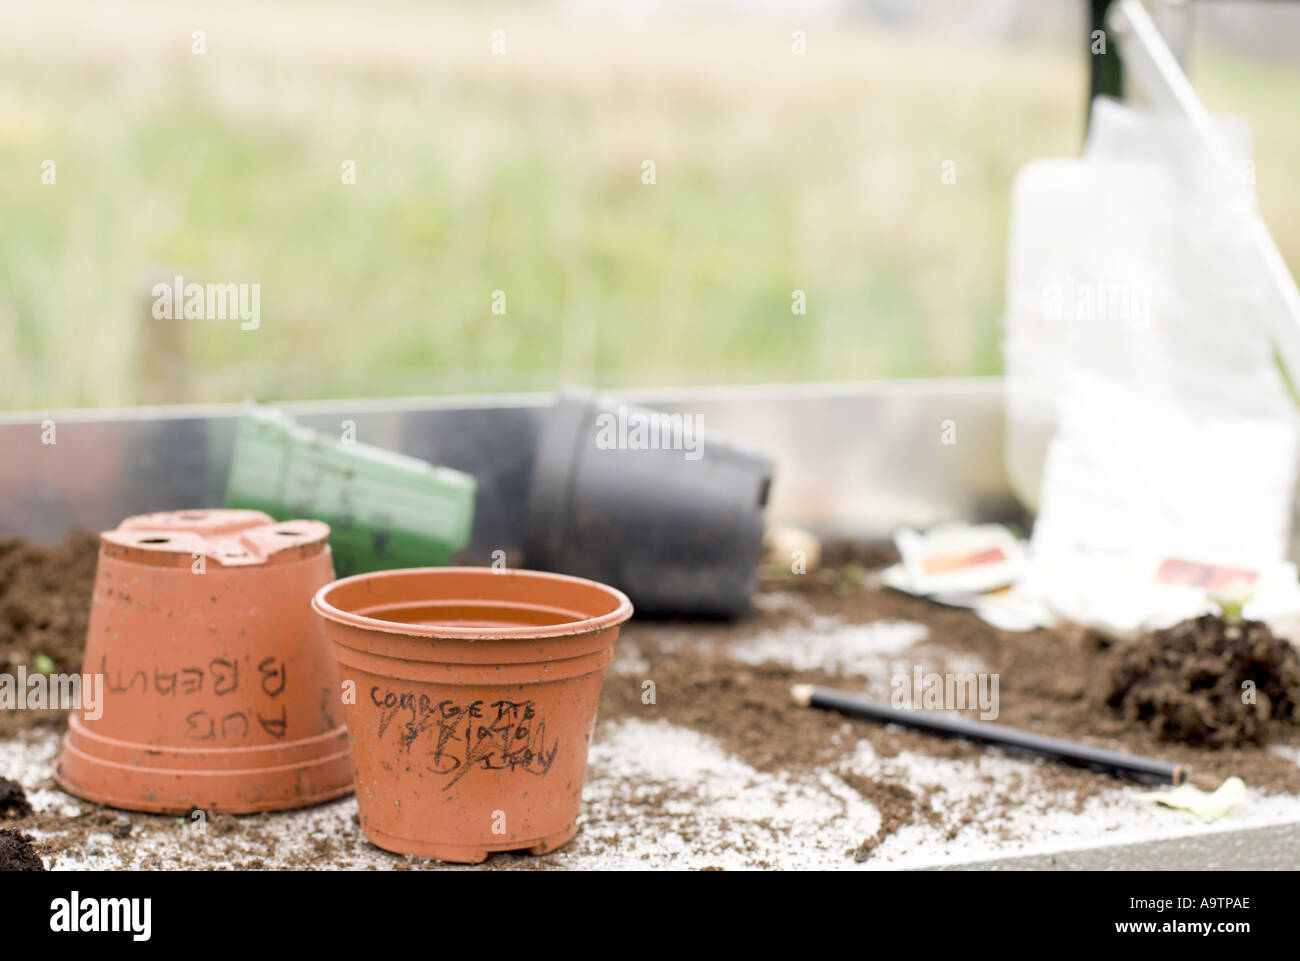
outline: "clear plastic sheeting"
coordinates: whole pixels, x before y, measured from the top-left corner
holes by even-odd
[[[1005,347],[1008,474],[1017,493],[1030,508],[1042,509],[1056,536],[1062,529],[1049,514],[1054,499],[1077,511],[1087,503],[1094,478],[1054,471],[1052,477],[1072,489],[1069,499],[1047,497],[1044,464],[1068,397],[1073,410],[1066,444],[1102,470],[1092,506],[1116,511],[1102,538],[1113,548],[1113,530],[1131,525],[1130,547],[1146,549],[1141,512],[1171,490],[1137,489],[1131,502],[1125,494],[1127,477],[1166,485],[1196,482],[1166,469],[1176,462],[1216,476],[1215,484],[1169,503],[1163,517],[1173,529],[1189,531],[1194,546],[1206,516],[1251,511],[1276,529],[1257,539],[1267,561],[1286,540],[1291,508],[1270,495],[1267,505],[1243,503],[1255,491],[1294,485],[1295,408],[1277,365],[1271,333],[1278,309],[1252,239],[1255,200],[1246,126],[1241,121],[1215,121],[1231,160],[1224,166],[1206,156],[1189,121],[1141,113],[1114,102],[1098,100],[1084,158],[1034,161],[1020,172],[1013,193]],[[1129,452],[1124,468],[1107,457],[1107,425],[1118,427],[1116,416],[1163,431]],[[1107,402],[1090,405],[1087,397],[1099,387],[1109,390]],[[1075,524],[1081,547],[1093,546],[1087,525]],[[1177,424],[1157,429],[1172,410]],[[1242,465],[1234,482],[1230,464]]]

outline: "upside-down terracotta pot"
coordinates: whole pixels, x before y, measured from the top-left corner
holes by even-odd
[[[307,519],[276,523],[260,511],[196,510],[136,516],[102,535],[82,671],[104,676],[98,718],[83,709],[72,712],[54,778],[68,793],[117,808],[179,814],[198,808],[210,812],[247,813],[296,807],[338,797],[351,791],[351,774],[336,669],[321,623],[309,608],[314,592],[334,578],[326,524]]]
[[[333,583],[317,593],[312,606],[325,618],[345,691],[352,681],[355,697],[345,704],[362,830],[373,843],[389,851],[475,864],[494,851],[525,849],[537,854],[553,850],[574,837],[602,679],[620,625],[632,615],[631,602],[619,591],[585,579],[523,570],[497,571],[487,568],[424,568],[357,575]]]

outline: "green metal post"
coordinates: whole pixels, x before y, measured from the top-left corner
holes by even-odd
[[[1089,0],[1091,16],[1086,48],[1088,52],[1090,81],[1086,120],[1090,123],[1093,100],[1100,95],[1123,98],[1123,68],[1117,47],[1106,31],[1106,17],[1112,0]]]

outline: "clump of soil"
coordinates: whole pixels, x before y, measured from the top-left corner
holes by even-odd
[[[0,818],[16,819],[30,816],[33,812],[32,806],[28,800],[21,785],[14,781],[0,777]]]
[[[0,671],[11,673],[24,664],[29,674],[42,668],[69,674],[80,671],[98,551],[97,536],[80,529],[53,546],[37,545],[19,537],[0,537]],[[8,736],[21,729],[41,725],[62,725],[66,719],[64,711],[0,711],[0,736]]]
[[[44,862],[32,847],[32,837],[12,829],[0,828],[0,871],[45,871]]]
[[[1275,637],[1264,623],[1247,621],[1229,625],[1222,617],[1207,615],[1147,635],[1134,645],[1121,649],[1112,676],[1106,703],[1128,720],[1147,726],[1159,740],[1218,748],[1265,743],[1295,723],[1300,692],[1300,656],[1289,642]]]

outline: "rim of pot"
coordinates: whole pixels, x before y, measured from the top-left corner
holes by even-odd
[[[570,575],[518,568],[497,571],[480,566],[406,568],[369,572],[338,579],[320,588],[312,599],[312,608],[320,615],[337,623],[390,634],[438,639],[497,640],[562,637],[596,632],[620,625],[633,615],[633,604],[622,591],[598,581]],[[564,582],[588,587],[616,602],[615,610],[587,618],[550,625],[522,625],[518,627],[458,627],[453,625],[415,624],[362,615],[336,606],[326,597],[332,592],[350,585],[379,577],[443,574],[475,575],[496,578],[523,577],[531,580]],[[465,598],[465,600],[491,602],[492,597]]]

